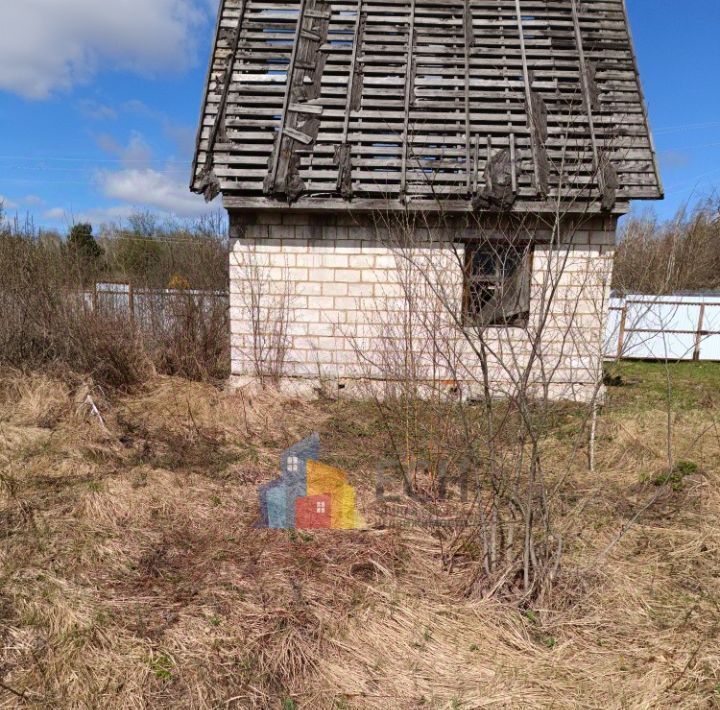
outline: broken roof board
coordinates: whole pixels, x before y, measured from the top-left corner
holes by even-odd
[[[630,199],[660,199],[662,191],[623,0],[402,0],[327,2],[320,0],[223,0],[199,133],[192,188],[210,197],[222,192],[226,206],[261,208],[288,204],[320,207],[425,204],[444,204],[444,209],[467,210],[470,206],[539,211],[553,208],[559,199],[576,210],[623,211]]]

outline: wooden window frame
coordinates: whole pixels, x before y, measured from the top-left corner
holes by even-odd
[[[530,317],[530,290],[533,265],[534,247],[530,242],[514,243],[490,242],[478,243],[468,241],[465,245],[465,265],[463,283],[462,317],[464,326],[483,328],[512,328],[527,329]],[[486,255],[485,263],[492,262],[492,273],[489,268],[483,273],[477,273],[478,256],[481,252]],[[503,314],[503,301],[507,296],[513,300],[512,313],[509,317]],[[479,305],[473,295],[473,286],[484,290],[486,294],[483,303]],[[510,255],[517,257],[516,265],[510,273],[506,272],[506,265]],[[513,286],[515,291],[509,292]]]

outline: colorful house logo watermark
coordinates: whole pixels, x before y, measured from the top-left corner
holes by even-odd
[[[259,487],[261,515],[260,527],[279,529],[358,529],[366,526],[357,511],[356,491],[348,482],[346,472],[319,462],[320,450],[320,434],[314,434],[284,452],[281,456],[281,477]]]

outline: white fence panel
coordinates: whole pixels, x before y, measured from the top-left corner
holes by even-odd
[[[110,311],[131,317],[140,328],[151,330],[160,330],[171,327],[178,319],[185,316],[188,299],[192,300],[192,305],[206,314],[210,314],[219,306],[223,308],[229,308],[229,297],[226,291],[213,291],[166,289],[136,289],[128,284],[116,283],[97,283],[92,291],[83,292],[82,296],[89,307],[102,310],[106,312]]]
[[[635,295],[611,299],[606,335],[605,354],[607,358],[616,358],[658,360],[693,360],[720,361],[720,295],[691,295],[661,296]]]

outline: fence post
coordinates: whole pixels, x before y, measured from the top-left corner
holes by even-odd
[[[92,305],[93,313],[96,313],[98,309],[98,285],[96,280],[94,280],[92,295]]]
[[[627,313],[628,308],[627,305],[627,301],[623,301],[623,305],[619,329],[618,344],[617,355],[617,359],[621,359],[624,345],[626,329]]]
[[[128,287],[128,302],[129,312],[131,324],[135,324],[135,310],[134,289],[133,284],[129,282]]]
[[[697,331],[695,337],[695,347],[693,357],[694,361],[700,361],[702,339],[705,314],[705,303],[700,304],[700,311]]]

